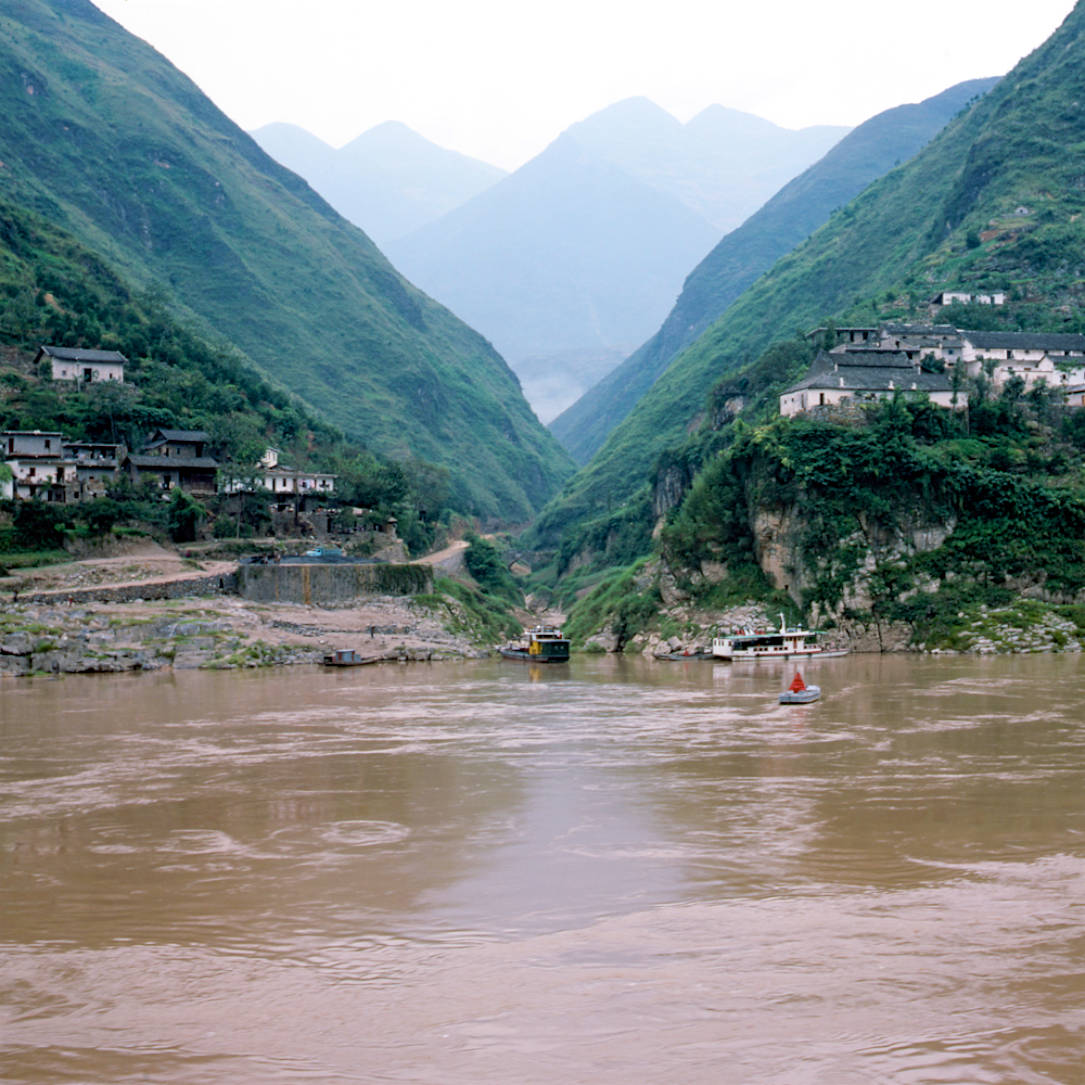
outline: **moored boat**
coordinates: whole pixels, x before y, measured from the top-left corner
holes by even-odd
[[[685,661],[704,660],[713,659],[712,652],[700,648],[677,652],[669,652],[654,656],[655,659],[666,661]]]
[[[323,664],[327,666],[335,666],[339,667],[356,666],[379,663],[388,659],[384,655],[365,656],[353,649],[338,649],[324,656]]]
[[[499,653],[505,658],[538,663],[548,663],[567,662],[570,654],[570,642],[563,635],[560,629],[540,625],[526,630],[519,640],[498,647]]]
[[[832,658],[847,655],[848,649],[829,649],[816,642],[817,632],[799,627],[788,628],[782,613],[779,630],[754,631],[749,629],[712,639],[712,654],[714,658],[726,661],[733,661],[799,657],[808,658]]]

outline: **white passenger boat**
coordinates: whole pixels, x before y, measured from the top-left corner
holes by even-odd
[[[757,631],[749,629],[713,639],[712,654],[714,658],[726,661],[733,661],[787,658],[827,658],[848,655],[848,649],[829,649],[815,642],[816,632],[799,627],[788,628],[782,613],[779,630]]]

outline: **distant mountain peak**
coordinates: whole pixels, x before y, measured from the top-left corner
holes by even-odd
[[[342,215],[369,234],[380,247],[423,226],[464,203],[505,176],[504,170],[433,143],[401,121],[389,120],[373,126],[337,151],[296,125],[269,124],[251,134],[272,157],[301,176]]]
[[[759,133],[793,131],[780,126],[771,121],[756,115],[715,103],[704,108],[686,123],[685,127],[690,130],[730,131],[734,133]]]

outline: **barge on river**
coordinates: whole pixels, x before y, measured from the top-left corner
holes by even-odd
[[[816,642],[816,632],[798,627],[788,628],[782,613],[779,630],[757,631],[747,629],[735,634],[714,638],[712,644],[712,657],[725,661],[737,661],[782,658],[832,658],[847,655],[848,649],[829,649]]]
[[[560,629],[544,626],[537,626],[525,631],[519,640],[497,648],[503,658],[538,663],[551,663],[568,662],[570,654],[570,642],[563,635]]]

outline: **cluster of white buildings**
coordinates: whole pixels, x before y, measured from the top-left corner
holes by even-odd
[[[803,378],[780,395],[780,415],[792,416],[816,407],[889,397],[899,392],[927,395],[934,404],[950,408],[963,406],[967,397],[959,378],[954,389],[954,373],[973,378],[985,373],[997,390],[1013,377],[1020,377],[1027,391],[1041,383],[1060,393],[1066,405],[1085,407],[1085,335],[1057,333],[964,331],[947,324],[919,325],[886,323],[876,327],[845,327],[836,329],[838,343],[828,351],[821,351]],[[817,329],[811,336],[824,333],[825,329]]]
[[[334,494],[336,475],[289,467],[279,462],[279,450],[269,447],[256,470],[241,473],[222,463],[211,452],[211,437],[202,430],[158,429],[139,452],[131,452],[123,445],[71,441],[60,432],[12,431],[0,433],[0,461],[9,467],[13,478],[0,481],[0,497],[23,500],[35,499],[58,503],[74,503],[103,495],[109,483],[124,474],[134,482],[150,479],[165,491],[179,488],[198,497],[268,490],[280,502]],[[128,360],[119,352],[47,346],[40,347],[35,359],[37,370],[49,379],[84,384],[109,382],[124,383],[124,368]]]
[[[151,480],[165,492],[178,488],[199,497],[268,490],[279,502],[334,494],[336,475],[279,465],[277,449],[268,449],[256,470],[238,474],[209,453],[210,436],[204,431],[158,429],[139,453],[130,452],[122,445],[70,441],[61,432],[11,431],[0,433],[2,460],[10,469],[13,477],[0,483],[0,497],[23,500],[33,499],[68,504],[104,495],[109,484],[123,474],[136,482]]]
[[[104,493],[108,482],[116,476],[118,465],[116,445],[71,441],[59,432],[25,431],[7,431],[0,434],[0,447],[3,451],[3,461],[11,471],[12,478],[0,481],[0,497],[67,502],[86,500]]]

